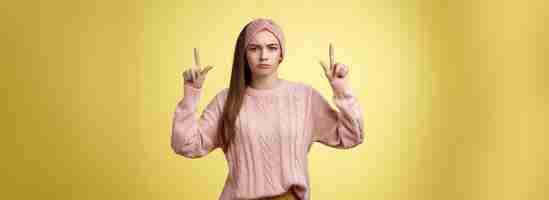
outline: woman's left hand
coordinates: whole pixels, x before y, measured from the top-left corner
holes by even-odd
[[[330,64],[328,67],[323,61],[319,61],[320,65],[323,67],[324,73],[328,80],[331,82],[335,81],[338,82],[342,81],[346,81],[348,76],[347,75],[349,70],[347,65],[341,63],[335,62],[334,53],[334,49],[333,44],[330,43],[329,48],[329,54]]]

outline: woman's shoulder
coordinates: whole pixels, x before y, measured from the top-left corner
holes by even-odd
[[[217,99],[218,98],[220,100],[224,101],[227,97],[229,89],[230,88],[224,88],[222,89],[215,95]]]
[[[308,98],[316,99],[320,99],[324,98],[322,95],[321,91],[315,88],[310,84],[302,82],[294,81],[290,81],[294,88],[296,88],[294,91],[294,93],[300,93]]]

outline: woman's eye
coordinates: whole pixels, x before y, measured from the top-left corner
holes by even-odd
[[[270,47],[271,50],[277,50],[277,48],[275,47]]]

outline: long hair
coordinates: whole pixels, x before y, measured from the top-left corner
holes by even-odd
[[[236,120],[243,104],[246,86],[251,84],[251,71],[246,56],[246,49],[245,45],[246,37],[245,31],[249,24],[247,24],[241,31],[236,42],[233,61],[230,84],[226,101],[224,105],[222,117],[220,125],[220,129],[222,133],[223,148],[225,152],[231,145],[234,139],[235,135]]]

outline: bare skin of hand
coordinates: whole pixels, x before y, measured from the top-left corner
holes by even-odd
[[[203,83],[207,74],[213,67],[208,65],[204,68],[202,68],[202,66],[200,62],[200,58],[199,53],[197,48],[194,48],[194,65],[187,69],[183,71],[184,84],[187,85],[187,84],[193,87],[198,89],[202,88]]]

